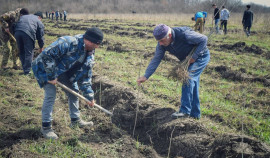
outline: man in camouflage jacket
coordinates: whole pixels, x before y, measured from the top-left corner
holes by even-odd
[[[49,46],[33,61],[32,66],[33,72],[39,84],[45,91],[45,95],[42,110],[42,125],[41,132],[45,138],[53,139],[57,139],[58,137],[54,132],[51,127],[53,105],[54,105],[56,94],[56,89],[55,85],[57,82],[57,80],[77,92],[81,91],[84,97],[85,97],[89,100],[88,105],[93,106],[94,104],[94,93],[91,87],[92,68],[94,63],[94,58],[95,50],[103,40],[103,34],[100,29],[96,28],[91,28],[86,31],[84,35],[68,36],[61,37],[56,41]],[[71,121],[71,126],[78,125],[79,127],[88,126],[92,126],[94,122],[86,122],[80,119],[80,115],[78,98],[69,92],[65,91],[68,97],[68,101],[70,113]]]
[[[14,11],[10,11],[1,15],[0,17],[0,21],[2,38],[1,40],[3,41],[2,51],[3,55],[1,66],[2,69],[7,67],[8,60],[11,52],[12,55],[13,65],[14,70],[19,68],[17,64],[18,55],[18,51],[16,41],[12,39],[11,34],[13,37],[14,33],[14,24],[18,21],[20,16],[19,11],[20,13],[21,8],[19,8]]]

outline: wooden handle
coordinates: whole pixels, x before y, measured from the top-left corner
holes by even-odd
[[[57,81],[57,84],[64,89],[76,96],[87,102],[90,102],[88,99],[81,95],[77,93],[63,84]],[[94,106],[98,108],[104,112],[112,116],[114,114],[109,111],[105,109],[99,105],[95,103],[95,105]]]
[[[16,40],[13,35],[9,32],[7,32],[13,41],[16,42]]]

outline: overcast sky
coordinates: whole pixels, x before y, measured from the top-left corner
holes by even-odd
[[[266,6],[270,7],[270,0],[242,0],[243,3],[250,3],[251,2],[262,5],[266,5]]]

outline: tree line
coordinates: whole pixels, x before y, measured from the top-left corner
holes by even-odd
[[[69,13],[118,13],[147,13],[151,14],[162,13],[194,13],[198,11],[202,11],[212,12],[212,4],[215,3],[220,9],[223,4],[232,12],[242,12],[245,10],[245,6],[242,2],[242,0],[45,0],[0,0],[0,4],[1,14],[5,12],[10,10],[14,10],[19,7],[24,7],[28,8],[31,12],[40,11],[44,12],[46,11],[65,10]],[[270,13],[270,8],[262,5],[252,4],[252,11],[255,13]]]

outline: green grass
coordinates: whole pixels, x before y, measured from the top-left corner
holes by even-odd
[[[269,102],[270,92],[269,88],[257,82],[249,82],[233,81],[222,78],[219,73],[206,68],[201,76],[200,89],[200,94],[202,118],[200,122],[204,123],[207,128],[214,132],[221,134],[230,132],[237,133],[244,133],[248,135],[253,136],[262,141],[270,144],[270,124],[269,105],[265,105],[259,104],[259,101],[265,103]],[[152,57],[143,57],[143,55],[154,52],[157,43],[154,38],[150,39],[128,36],[120,36],[113,33],[105,34],[104,38],[112,45],[116,43],[121,43],[125,49],[130,51],[120,53],[112,51],[106,51],[107,44],[96,50],[96,63],[94,69],[97,73],[130,88],[137,90],[148,99],[155,103],[160,107],[169,107],[178,110],[180,102],[181,90],[181,83],[173,78],[168,78],[168,73],[175,65],[175,63],[163,60],[153,76],[148,81],[143,84],[143,90],[137,86],[136,79],[144,74],[146,68]],[[105,147],[101,145],[98,149],[85,142],[81,142],[76,135],[82,131],[77,131],[69,130],[69,135],[65,134],[57,141],[43,140],[34,141],[28,140],[28,143],[22,143],[22,149],[28,149],[33,153],[47,157],[101,157],[110,155],[112,157],[119,157],[117,150],[123,146],[123,142],[119,139]],[[219,51],[214,48],[210,47],[211,59],[209,66],[213,67],[222,65],[228,67],[234,71],[244,68],[247,74],[263,77],[270,74],[270,60],[258,55],[248,53],[240,54],[236,54],[235,52]],[[17,87],[12,87],[13,93],[21,93],[24,100],[28,100],[32,106],[20,106],[15,111],[20,119],[17,121],[22,121],[28,118],[25,114],[32,115],[40,118],[36,121],[40,121],[41,115],[40,110],[43,99],[43,95],[40,89],[23,89],[30,84],[38,88],[37,82],[27,82],[23,78],[17,81]],[[242,32],[234,34],[229,34],[225,39],[223,35],[212,35],[210,42],[216,44],[233,44],[237,42],[243,41],[250,46],[254,44],[270,51],[269,43],[270,37],[260,35],[247,38],[244,37]],[[127,19],[116,23],[112,20],[105,23],[93,23],[75,22],[64,24],[59,24],[59,26],[67,26],[74,24],[105,25],[101,29],[109,28],[109,26],[119,25],[126,30],[114,30],[120,32],[127,31],[129,25],[135,24],[141,22],[156,24],[156,21],[152,21],[140,20],[136,21]],[[46,30],[53,33],[74,35],[84,33],[84,30],[75,30],[52,28],[54,24],[44,20]],[[1,96],[1,107],[8,107],[13,98],[6,96]],[[69,119],[68,112],[59,114],[63,123],[68,125]],[[45,47],[55,41],[58,37],[45,35],[46,42]],[[130,26],[143,31],[154,29],[151,27],[147,27],[143,26]],[[0,87],[4,89],[6,84],[12,81],[8,79],[4,79],[0,81]],[[144,145],[137,141],[134,141],[134,146],[138,149],[143,150]],[[167,20],[171,26],[178,26],[178,22],[171,20]],[[266,91],[265,95],[258,96],[259,91]],[[241,29],[238,25],[228,27]],[[61,111],[63,107],[55,109]],[[101,122],[98,126],[104,126]],[[163,24],[164,21],[157,21]],[[242,131],[242,124],[245,131]],[[65,99],[65,96],[59,95]],[[97,89],[96,93],[100,93]],[[222,119],[221,123],[218,119]]]

